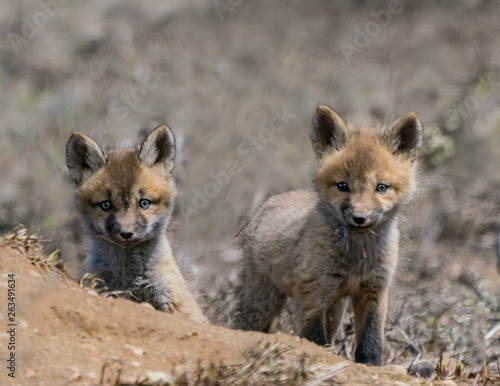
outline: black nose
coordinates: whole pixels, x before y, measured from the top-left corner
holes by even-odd
[[[352,216],[353,220],[357,225],[361,225],[365,222],[366,218],[366,216],[365,215],[357,214]]]
[[[133,236],[133,232],[121,232],[120,234],[123,239],[129,239]]]

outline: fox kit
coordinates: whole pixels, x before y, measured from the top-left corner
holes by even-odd
[[[319,344],[331,343],[341,323],[348,297],[353,301],[356,343],[355,362],[382,365],[384,325],[387,311],[388,287],[396,267],[398,256],[398,212],[411,198],[415,189],[416,159],[422,144],[422,125],[416,113],[407,114],[382,131],[348,127],[339,115],[326,106],[319,106],[316,112],[310,134],[317,163],[314,178],[314,190],[297,190],[271,197],[255,212],[242,234],[243,264],[240,273],[240,283],[236,290],[233,328],[268,332],[287,299],[293,311],[292,319],[300,335]]]
[[[103,150],[94,140],[82,133],[73,133],[69,140],[66,149],[67,167],[76,186],[76,202],[84,227],[90,238],[90,246],[86,260],[87,269],[103,280],[109,289],[128,291],[135,300],[149,302],[158,310],[182,312],[199,321],[206,321],[192,294],[188,291],[183,277],[175,261],[166,233],[173,209],[176,190],[171,173],[173,168],[176,149],[174,136],[166,125],[159,125],[137,149]]]

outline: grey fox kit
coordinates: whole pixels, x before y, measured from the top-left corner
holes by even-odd
[[[86,260],[87,269],[103,279],[108,289],[128,291],[135,300],[149,302],[157,309],[170,312],[179,311],[198,321],[206,321],[194,297],[188,290],[184,279],[174,258],[166,232],[172,214],[176,192],[175,184],[171,175],[176,151],[174,135],[166,125],[161,125],[152,131],[142,144],[137,148],[104,151],[94,140],[82,133],[73,133],[68,142],[66,150],[67,166],[71,176],[76,185],[76,203],[84,228],[90,237],[90,246]]]
[[[287,299],[291,302],[292,318],[300,335],[320,344],[331,343],[343,318],[347,299],[351,297],[354,311],[356,343],[355,362],[382,365],[384,323],[386,318],[388,288],[398,260],[398,212],[411,198],[415,190],[415,162],[422,143],[422,125],[416,113],[407,114],[382,131],[348,127],[339,115],[326,106],[319,106],[312,123],[311,136],[313,149],[317,159],[313,189],[292,191],[269,198],[253,215],[249,223],[241,233],[243,258],[232,326],[238,329],[268,331]]]

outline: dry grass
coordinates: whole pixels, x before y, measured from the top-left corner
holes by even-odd
[[[336,365],[330,365],[315,363],[313,358],[304,353],[297,356],[290,354],[289,349],[277,343],[269,343],[263,344],[259,342],[251,349],[244,353],[237,363],[226,365],[212,362],[207,366],[199,362],[195,364],[189,363],[174,365],[170,374],[158,372],[148,374],[132,382],[124,381],[121,376],[123,363],[116,361],[108,361],[103,365],[100,384],[124,385],[161,386],[173,385],[180,386],[187,386],[204,385],[208,386],[239,385],[243,386],[250,385],[298,385],[319,386],[336,384],[335,377],[343,372],[350,362],[342,362]]]
[[[307,134],[310,117],[317,103],[325,103],[350,116],[365,115],[383,121],[416,109],[424,123],[426,139],[419,185],[421,193],[415,208],[405,216],[403,256],[391,296],[387,330],[386,363],[403,363],[407,368],[438,367],[442,350],[460,365],[460,373],[486,380],[499,372],[500,340],[496,329],[500,321],[500,277],[496,270],[500,212],[500,135],[500,80],[499,41],[498,1],[404,2],[403,10],[348,62],[339,47],[342,42],[353,43],[356,27],[363,29],[373,18],[372,13],[386,8],[388,1],[324,2],[243,2],[219,20],[210,1],[137,4],[131,0],[116,0],[107,2],[67,3],[16,53],[5,38],[0,46],[2,78],[10,88],[0,96],[0,154],[2,189],[0,193],[0,230],[7,232],[20,221],[57,242],[63,259],[79,270],[82,235],[70,206],[71,188],[65,177],[64,144],[73,130],[89,133],[109,118],[116,126],[102,134],[103,143],[134,142],[141,131],[165,120],[177,135],[179,154],[175,171],[180,187],[179,205],[192,205],[197,193],[233,160],[243,167],[199,213],[185,220],[180,209],[176,214],[179,257],[194,266],[194,275],[207,295],[208,305],[218,324],[227,324],[238,259],[232,241],[249,209],[268,193],[307,184],[313,157]],[[57,272],[63,264],[42,247],[38,237],[19,227],[1,241],[28,253],[41,269]],[[129,108],[126,119],[110,106],[140,84],[146,69],[159,65],[168,75],[137,106]],[[0,23],[3,31],[21,33],[23,19],[40,11],[38,3],[22,0],[6,3]],[[259,143],[252,156],[239,154],[238,146],[249,143],[284,109],[295,116],[268,144]],[[334,350],[350,357],[353,343],[351,321],[348,317]],[[283,331],[292,330],[284,315],[281,325]],[[84,278],[91,288],[97,284],[93,278]],[[447,364],[447,374],[456,365]]]
[[[67,268],[64,261],[59,258],[60,250],[44,246],[52,244],[49,240],[45,240],[41,237],[29,231],[27,227],[21,224],[13,229],[0,240],[0,247],[10,247],[17,250],[29,259],[31,263],[43,271],[70,280],[70,272]]]

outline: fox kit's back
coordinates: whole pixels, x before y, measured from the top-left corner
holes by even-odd
[[[172,214],[176,192],[175,185],[171,173],[174,165],[175,151],[175,139],[167,125],[160,125],[146,139],[139,148],[104,151],[95,141],[81,133],[73,133],[67,145],[67,166],[76,185],[76,203],[84,228],[90,237],[90,247],[86,258],[87,269],[102,279],[110,290],[125,291],[135,300],[149,302],[157,309],[165,311],[181,311],[200,321],[205,319],[194,298],[189,292],[173,256],[166,232]]]
[[[399,209],[410,201],[415,189],[415,161],[422,142],[422,126],[415,112],[405,115],[383,131],[349,128],[338,115],[326,106],[321,106],[316,111],[311,130],[313,149],[318,161],[312,190],[299,190],[271,197],[256,211],[242,235],[243,260],[233,326],[242,329],[268,331],[287,299],[291,302],[292,318],[300,335],[321,344],[331,343],[343,317],[347,298],[352,299],[355,317],[355,330],[357,342],[355,361],[380,365],[382,361],[383,332],[386,315],[388,288],[397,263],[399,234],[397,221]]]

